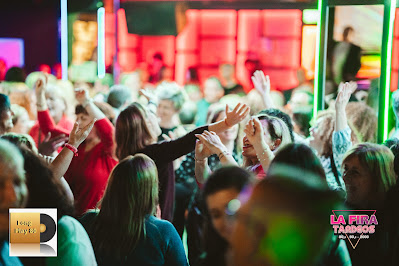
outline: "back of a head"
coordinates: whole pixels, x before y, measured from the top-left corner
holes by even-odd
[[[4,139],[12,143],[17,146],[20,146],[25,147],[32,151],[33,153],[37,154],[38,152],[36,145],[33,139],[30,135],[24,134],[15,133],[11,132],[9,132],[0,137],[2,139]]]
[[[292,141],[294,141],[293,131],[293,127],[291,119],[289,115],[285,113],[278,109],[274,108],[268,108],[270,109],[265,109],[259,112],[259,116],[260,115],[266,114],[267,115],[276,117],[280,119],[287,125],[290,135]]]
[[[133,103],[124,109],[119,115],[115,124],[116,155],[120,161],[129,155],[133,155],[146,146],[149,140],[153,138],[145,120],[146,118],[146,112],[144,108],[138,103]]]
[[[158,100],[168,100],[172,102],[175,110],[179,112],[183,105],[185,100],[182,90],[178,84],[174,82],[162,82],[161,84],[157,86],[156,90],[156,94],[158,98]]]
[[[40,158],[30,150],[22,146],[21,145],[20,149],[25,161],[24,167],[26,175],[27,184],[29,195],[26,207],[29,208],[57,208],[57,213],[58,219],[64,215],[68,215],[72,216],[74,213],[74,208],[68,197],[68,195],[63,186],[60,179],[54,177],[52,171],[43,159]]]
[[[393,139],[389,139],[383,144],[391,150],[394,156],[394,170],[397,177],[399,176],[399,139],[397,138],[391,138]]]
[[[251,173],[246,170],[236,166],[229,166],[223,167],[218,169],[211,174],[207,180],[203,192],[204,198],[219,191],[233,188],[239,192],[248,184],[252,183],[253,177]]]
[[[356,129],[359,140],[359,142],[371,142],[375,143],[376,141],[377,126],[378,120],[376,113],[373,109],[362,102],[349,102],[346,108],[346,112],[348,119],[349,123]]]
[[[131,92],[129,88],[127,86],[121,85],[115,85],[110,88],[110,91],[107,99],[107,103],[111,105],[113,107],[117,109],[120,109],[125,103],[130,101],[132,96],[131,97]]]
[[[341,208],[342,199],[338,193],[329,189],[326,183],[321,181],[319,177],[308,173],[306,178],[299,176],[302,171],[286,166],[275,168],[268,176],[256,185],[249,201],[240,211],[240,215],[247,218],[238,224],[233,237],[233,252],[238,265],[245,265],[249,260],[254,265],[313,265],[319,261],[326,250],[331,238],[331,226],[328,219],[332,210]],[[247,247],[245,243],[252,243]]]
[[[13,171],[18,175],[25,177],[24,168],[24,159],[20,152],[15,145],[11,144],[8,140],[0,139],[0,177],[2,173],[3,174],[7,173],[9,171]]]
[[[184,103],[179,113],[179,118],[182,124],[182,125],[186,125],[193,124],[195,120],[197,112],[197,109],[196,104],[190,101]]]
[[[279,118],[272,116],[262,114],[264,115],[260,115],[256,116],[261,122],[262,124],[262,121],[267,121],[267,128],[263,127],[265,131],[267,131],[270,136],[272,141],[274,141],[278,139],[282,140],[281,141],[278,147],[279,149],[290,143],[292,143],[292,138],[290,134],[290,132],[286,123],[282,120]]]
[[[142,154],[137,154],[134,156],[129,156],[120,162],[113,170],[110,176],[103,198],[100,203],[101,208],[93,226],[93,244],[99,251],[118,258],[127,256],[136,246],[143,235],[145,231],[145,218],[149,215],[154,215],[158,201],[158,177],[157,168],[153,160],[146,155]]]
[[[8,208],[19,208],[24,207],[27,196],[24,167],[24,160],[21,154],[15,146],[7,141],[0,139],[0,206],[1,210],[0,217],[0,239],[7,239],[9,231],[9,217]]]
[[[324,169],[318,157],[314,153],[311,148],[303,144],[290,143],[280,149],[276,154],[270,165],[268,173],[272,173],[274,171],[273,168],[283,164],[303,170],[313,174],[318,177],[323,181],[325,181],[326,177]],[[306,176],[303,177],[306,178]]]
[[[0,114],[4,111],[9,109],[11,108],[11,104],[8,96],[4,94],[0,93]]]
[[[5,81],[14,82],[25,82],[26,76],[26,75],[23,69],[18,67],[11,67],[6,73],[5,77]]]

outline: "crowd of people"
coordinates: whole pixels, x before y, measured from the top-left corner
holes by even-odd
[[[376,144],[377,118],[375,110],[367,104],[367,99],[354,97],[358,90],[356,82],[339,83],[334,100],[328,102],[328,108],[312,119],[313,89],[310,82],[304,82],[284,94],[271,88],[270,78],[260,70],[254,72],[252,78],[254,89],[247,94],[234,76],[234,65],[224,64],[220,67],[221,78],[210,76],[202,83],[189,81],[182,87],[172,81],[159,80],[154,82],[141,70],[122,74],[117,84],[100,79],[93,84],[58,80],[53,76],[38,71],[21,78],[21,70],[10,68],[7,81],[0,84],[0,265],[399,265],[399,186],[396,181],[399,173],[399,125],[392,133],[392,137],[383,144]],[[8,240],[9,228],[9,208],[57,208],[58,256],[46,258],[10,257]],[[349,240],[338,238],[329,222],[334,210],[374,210],[378,221],[374,234],[363,240],[354,248]],[[399,116],[399,94],[395,91],[392,104],[394,113]]]

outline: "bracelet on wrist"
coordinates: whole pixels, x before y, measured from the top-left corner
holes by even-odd
[[[203,162],[207,161],[208,158],[206,157],[203,159],[197,159],[195,156],[194,158],[196,162]]]
[[[223,151],[218,154],[219,159],[221,159],[226,156],[230,155],[231,154],[227,151]]]
[[[64,147],[68,148],[70,150],[74,153],[74,156],[78,156],[78,149],[72,145],[68,143],[67,143],[63,145],[65,146]]]

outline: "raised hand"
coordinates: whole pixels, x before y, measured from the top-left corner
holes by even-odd
[[[254,147],[257,145],[261,145],[264,137],[264,133],[262,125],[258,118],[251,118],[247,124],[244,130],[244,132],[246,135],[249,141]]]
[[[85,140],[91,131],[96,121],[96,119],[93,119],[89,124],[82,128],[79,128],[79,123],[77,122],[75,122],[74,126],[70,134],[68,143],[76,148],[78,148],[81,143]]]
[[[54,152],[58,150],[58,148],[62,146],[68,141],[68,137],[63,134],[57,136],[53,138],[51,138],[51,133],[48,133],[47,135],[39,145],[38,150],[40,154],[49,156],[53,155]]]
[[[348,82],[344,83],[340,83],[338,90],[339,92],[337,96],[335,104],[336,108],[336,110],[345,110],[346,106],[348,103],[351,95],[356,91],[357,87],[357,83],[355,82]]]
[[[156,97],[153,92],[149,89],[140,89],[139,91],[139,95],[140,95],[144,96],[147,100],[149,103],[150,101],[155,103],[156,101]]]
[[[43,111],[47,109],[47,105],[45,95],[45,93],[47,85],[47,76],[45,75],[42,76],[44,77],[37,78],[39,79],[35,82],[34,87],[36,98],[36,102],[38,109],[38,111]]]
[[[89,94],[87,89],[84,89],[78,88],[76,89],[75,90],[75,97],[79,104],[84,105],[90,100]]]
[[[245,104],[240,103],[231,111],[229,111],[229,108],[227,104],[226,107],[226,115],[225,122],[228,127],[231,127],[239,123],[245,119],[249,113],[250,111],[250,107]]]
[[[263,72],[264,71],[258,70],[257,71],[256,70],[251,78],[255,88],[262,96],[270,93],[270,79],[268,75],[265,76]]]
[[[205,145],[200,141],[202,140],[197,140],[195,148],[195,159],[198,160],[202,161],[204,160],[213,154],[206,145]]]
[[[209,150],[212,154],[218,154],[223,151],[226,151],[227,149],[221,141],[218,135],[214,132],[210,132],[206,130],[201,134],[197,134],[195,135]]]
[[[256,71],[255,71],[252,77],[252,81],[257,92],[258,91],[262,98],[264,105],[266,109],[272,108],[274,107],[272,99],[270,95],[271,86],[270,85],[270,79],[268,75],[264,75],[263,71],[258,70]]]

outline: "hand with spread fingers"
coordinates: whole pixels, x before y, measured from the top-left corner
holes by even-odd
[[[248,115],[250,111],[250,110],[249,106],[245,104],[240,103],[236,105],[236,107],[231,111],[230,112],[228,105],[226,105],[226,115],[225,122],[228,127],[231,127],[239,123],[245,119]]]
[[[82,128],[79,128],[79,123],[77,122],[75,122],[74,126],[70,134],[68,143],[76,148],[78,148],[81,143],[85,140],[91,131],[96,121],[96,119],[93,119],[89,124]]]
[[[255,147],[262,144],[264,137],[264,131],[261,123],[258,118],[251,118],[248,122],[244,130],[244,132],[250,143]]]
[[[348,125],[346,113],[346,107],[352,94],[356,91],[357,87],[357,86],[356,82],[348,82],[344,83],[340,83],[338,91],[339,91],[336,100],[335,104],[336,112],[335,131],[337,132],[345,129]]]
[[[266,109],[273,108],[273,103],[270,94],[271,89],[269,76],[264,74],[264,72],[260,70],[256,70],[251,78],[253,83],[256,90],[262,97]]]
[[[213,154],[209,149],[202,141],[198,139],[196,143],[195,150],[195,160],[198,161],[206,161],[204,160]]]
[[[78,88],[76,89],[75,90],[75,97],[79,104],[84,105],[90,100],[89,94],[87,89],[82,89]]]
[[[206,130],[201,134],[196,134],[196,136],[212,154],[218,154],[223,151],[226,151],[227,149],[221,141],[218,135],[214,132],[210,132]]]
[[[50,131],[47,135],[39,145],[38,148],[39,153],[43,155],[52,156],[54,152],[58,150],[58,148],[62,147],[68,140],[68,137],[63,134],[57,136],[51,139],[51,135]]]

